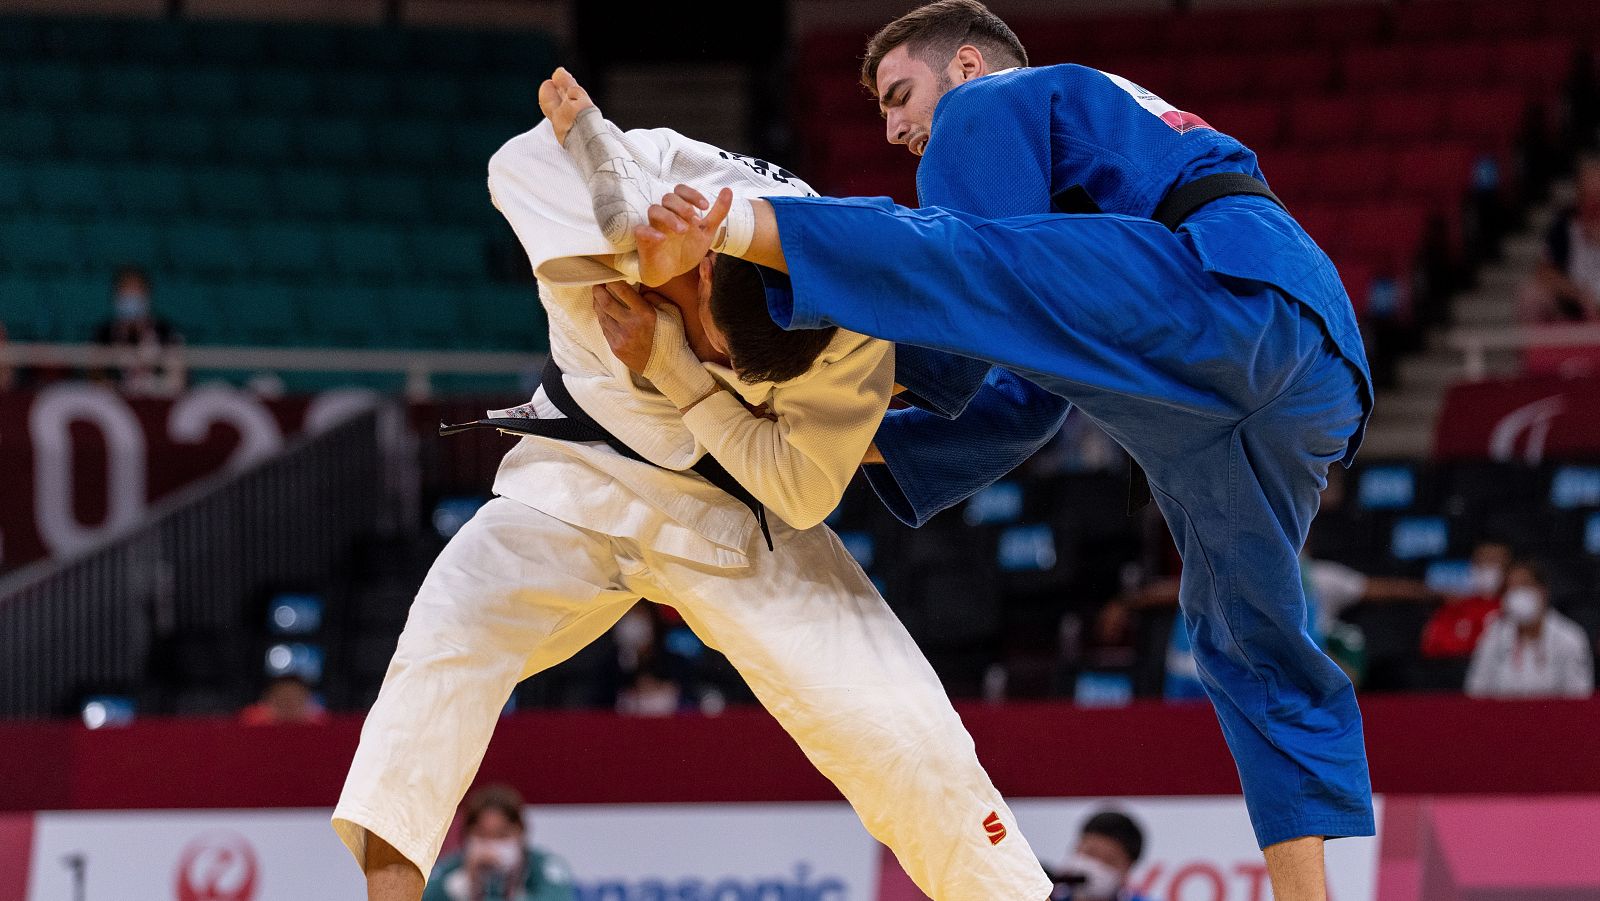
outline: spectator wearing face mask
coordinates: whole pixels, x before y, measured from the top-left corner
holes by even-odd
[[[529,845],[524,819],[522,797],[508,785],[487,785],[469,795],[464,807],[464,841],[461,851],[441,859],[428,882],[421,901],[575,901],[575,892],[568,867],[559,858]]]
[[[153,396],[169,396],[180,392],[185,385],[186,377],[181,351],[183,339],[169,322],[155,314],[152,308],[152,285],[148,275],[138,267],[126,266],[116,271],[112,287],[113,315],[98,328],[95,341],[106,347],[132,349],[134,359],[121,367],[119,383],[123,390],[131,394]]]
[[[1436,660],[1463,659],[1469,657],[1477,646],[1488,620],[1499,610],[1506,570],[1512,559],[1512,549],[1502,542],[1487,541],[1478,543],[1471,554],[1467,589],[1464,593],[1446,596],[1445,601],[1430,618],[1424,629],[1421,641],[1421,653],[1426,658]]]
[[[1490,620],[1475,650],[1467,673],[1465,689],[1469,696],[1501,698],[1552,697],[1586,697],[1594,692],[1593,657],[1587,635],[1576,623],[1549,607],[1546,581],[1538,568],[1529,562],[1517,562],[1508,568],[1498,614]]]
[[[1059,871],[1051,874],[1056,884],[1050,901],[1149,901],[1128,888],[1131,871],[1141,857],[1144,845],[1143,833],[1135,821],[1125,814],[1112,810],[1104,810],[1093,815],[1084,824],[1074,851]]]

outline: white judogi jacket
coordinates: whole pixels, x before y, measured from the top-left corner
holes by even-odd
[[[589,286],[625,277],[594,257],[616,253],[595,222],[589,192],[578,169],[545,122],[505,144],[489,162],[489,188],[496,206],[513,226],[533,265],[549,321],[551,353],[573,397],[590,416],[657,467],[627,459],[607,446],[525,437],[504,458],[493,491],[582,528],[641,541],[676,556],[721,566],[740,566],[760,543],[754,518],[745,506],[688,470],[708,451],[769,510],[774,542],[784,540],[785,527],[806,530],[833,511],[876,433],[893,389],[892,345],[841,329],[810,371],[790,382],[745,384],[730,368],[706,362],[707,371],[751,406],[765,404],[776,421],[754,415],[729,392],[720,392],[684,414],[646,382],[635,377],[611,352],[595,317]],[[682,182],[711,195],[726,185],[740,197],[814,194],[802,181],[763,162],[731,154],[664,128],[625,132],[623,143],[663,193]],[[530,410],[541,419],[561,416],[539,388]]]

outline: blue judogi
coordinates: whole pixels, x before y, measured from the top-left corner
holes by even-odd
[[[1263,846],[1299,836],[1372,835],[1374,826],[1360,717],[1351,683],[1309,636],[1297,560],[1331,463],[1353,458],[1371,406],[1370,376],[1351,305],[1329,260],[1287,213],[1263,197],[1228,197],[1199,208],[1175,233],[1148,218],[1169,190],[1205,175],[1229,171],[1262,176],[1249,149],[1124,80],[1080,66],[1053,66],[988,76],[953,89],[940,100],[918,178],[923,210],[909,210],[882,199],[772,198],[790,277],[769,276],[769,308],[787,328],[832,325],[1005,367],[978,380],[975,367],[930,351],[910,355],[896,376],[931,410],[891,415],[878,439],[892,465],[874,483],[902,518],[916,523],[990,481],[1032,451],[1035,430],[1054,430],[1071,402],[1120,443],[1143,468],[1183,559],[1181,606],[1201,675],[1235,757],[1257,837]],[[1088,202],[1102,213],[1062,216]],[[942,373],[953,380],[943,392],[930,383]]]

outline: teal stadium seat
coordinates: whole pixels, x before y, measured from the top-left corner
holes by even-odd
[[[512,121],[526,120],[530,128],[540,117],[537,93],[540,81],[528,76],[515,75],[511,76],[481,76],[473,81],[473,106],[480,115],[493,119],[504,119]]]
[[[42,41],[44,48],[52,54],[64,58],[86,61],[112,58],[119,53],[124,40],[124,30],[125,22],[113,19],[85,18],[74,17],[69,19],[64,18],[44,23]]]
[[[389,341],[403,346],[437,348],[448,348],[460,346],[468,341],[463,325],[461,297],[458,292],[434,287],[401,286],[384,294],[382,298],[386,305]]]
[[[152,307],[156,313],[171,322],[188,343],[219,343],[226,340],[226,333],[213,297],[213,287],[206,283],[177,278],[157,278],[153,286]]]
[[[11,16],[0,18],[0,60],[28,59],[36,55],[39,49],[39,35],[37,23],[30,19]]]
[[[20,110],[8,110],[3,113],[4,121],[0,131],[0,156],[33,159],[53,155],[56,146],[57,129],[56,120],[46,113]]]
[[[412,58],[422,66],[452,71],[462,71],[471,70],[480,66],[484,55],[484,47],[479,34],[474,32],[439,29],[413,31],[412,46]]]
[[[419,177],[382,174],[362,174],[354,177],[352,182],[355,211],[359,217],[375,221],[407,223],[430,221],[432,217],[431,205],[425,193],[423,181]]]
[[[56,322],[51,304],[40,283],[33,279],[15,276],[0,276],[0,323],[4,324],[8,339],[19,341],[47,341],[55,339]]]
[[[83,259],[80,234],[77,228],[67,220],[35,218],[20,220],[14,219],[0,222],[0,265],[13,271],[58,272],[76,271],[81,267]]]
[[[35,166],[29,177],[31,198],[35,207],[43,211],[80,214],[110,208],[110,192],[105,171],[95,166],[83,164],[48,165]]]
[[[492,204],[487,185],[487,160],[484,165],[473,170],[474,174],[458,176],[437,176],[429,180],[428,190],[440,220],[446,222],[480,225],[505,221]]]
[[[300,129],[300,144],[303,157],[310,162],[352,166],[366,162],[370,155],[370,143],[365,123],[358,119],[348,118],[317,118],[303,120]]]
[[[258,170],[229,167],[200,167],[189,173],[194,209],[204,214],[221,218],[257,219],[270,217],[273,209],[272,190],[265,174]]]
[[[246,230],[246,242],[255,270],[280,278],[288,278],[304,281],[324,273],[328,267],[325,230],[319,225],[312,223],[273,222],[257,224]]]
[[[99,327],[112,313],[109,278],[102,277],[72,276],[49,278],[42,283],[53,321],[54,339],[66,342],[85,342],[93,340]]]
[[[457,78],[449,74],[421,72],[406,77],[397,89],[396,105],[405,112],[441,118],[459,117],[465,107],[464,94],[461,84]]]
[[[411,236],[412,259],[418,271],[430,278],[446,280],[477,280],[485,278],[486,238],[483,232],[457,228],[417,229]]]
[[[86,259],[91,268],[111,268],[127,264],[136,265],[149,269],[160,268],[163,256],[157,228],[144,219],[95,219],[82,226]]]
[[[0,157],[0,209],[19,209],[24,206],[29,191],[25,168],[17,163]]]
[[[506,285],[480,286],[473,291],[467,317],[471,332],[476,338],[478,346],[506,350],[543,352],[548,350],[548,324],[544,310],[538,299],[536,286],[531,283],[524,285]]]
[[[214,223],[184,222],[169,226],[165,238],[167,262],[174,271],[212,276],[242,276],[249,267],[249,259],[241,233],[232,226]]]
[[[20,106],[50,110],[76,109],[84,105],[86,92],[83,68],[75,64],[59,62],[35,62],[18,65],[14,70],[12,90],[15,101]]]
[[[465,122],[453,129],[451,133],[452,151],[456,162],[463,170],[486,171],[490,157],[510,139],[526,129],[514,124],[487,122]],[[531,128],[537,117],[529,117],[527,128]]]
[[[350,226],[334,230],[329,237],[330,260],[334,270],[344,275],[371,280],[396,281],[408,271],[405,249],[399,234],[396,230],[370,226]]]
[[[91,73],[91,92],[98,107],[109,110],[144,111],[163,108],[167,102],[165,73],[156,67],[133,64],[114,64],[97,67]]]
[[[331,219],[346,216],[350,208],[350,187],[348,179],[340,173],[327,170],[294,168],[281,170],[276,175],[277,190],[276,197],[280,208],[286,215],[315,219]]]
[[[348,65],[367,68],[396,70],[407,69],[410,61],[412,40],[410,31],[357,27],[346,30],[343,34],[342,58]]]
[[[321,345],[366,347],[380,344],[385,333],[383,322],[393,314],[380,298],[381,292],[366,286],[328,286],[304,293],[302,307],[307,328],[306,337]]]
[[[266,26],[251,22],[225,21],[194,22],[191,26],[193,51],[196,58],[207,62],[248,67],[258,65],[264,61],[267,55]]]
[[[163,216],[186,211],[190,205],[189,185],[185,174],[179,167],[167,164],[135,165],[120,168],[111,173],[111,193],[116,206],[125,213],[156,216]]]
[[[244,91],[247,104],[255,109],[269,112],[303,114],[313,110],[316,104],[317,86],[315,78],[307,72],[287,69],[248,70],[244,82]]]
[[[389,78],[385,75],[373,72],[344,72],[326,76],[323,85],[323,106],[336,114],[350,114],[375,118],[387,114],[393,103],[393,87]]]
[[[233,70],[222,68],[183,68],[172,71],[168,88],[171,104],[174,109],[192,113],[229,113],[238,109],[243,95],[240,76]]]
[[[406,119],[385,119],[373,123],[374,151],[385,164],[422,168],[436,166],[447,157],[448,145],[445,128],[440,120],[410,118]]]
[[[190,163],[211,159],[215,154],[217,147],[216,131],[210,119],[196,115],[159,115],[140,119],[141,145],[146,155],[157,160]]]
[[[298,303],[294,291],[282,285],[241,283],[216,287],[213,295],[222,325],[223,338],[231,343],[278,345],[291,343],[300,339],[305,330],[299,319]]]
[[[534,88],[536,92],[538,81],[549,76],[555,67],[555,47],[547,36],[541,33],[517,31],[485,33],[484,38],[484,62],[496,71],[515,72],[535,79]]]
[[[220,121],[217,129],[222,155],[233,162],[279,165],[293,159],[297,144],[292,120],[286,117],[264,116],[229,117]]]
[[[87,159],[110,161],[128,160],[136,155],[139,144],[132,120],[124,115],[113,113],[94,113],[63,117],[62,130],[59,143],[66,155]]]
[[[151,20],[131,20],[124,24],[122,54],[127,59],[150,63],[169,64],[188,64],[192,59],[191,35],[187,23],[179,21]]]
[[[341,54],[339,31],[325,26],[311,25],[283,25],[267,29],[264,34],[269,58],[278,63],[294,67],[317,68],[327,68],[338,62]]]

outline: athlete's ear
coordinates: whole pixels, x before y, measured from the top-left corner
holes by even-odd
[[[698,280],[697,289],[697,299],[703,302],[708,301],[711,293],[713,272],[714,268],[715,252],[709,252],[699,263],[697,269]]]
[[[980,50],[973,45],[962,45],[957,51],[951,65],[953,79],[962,82],[988,74],[988,68]]]

